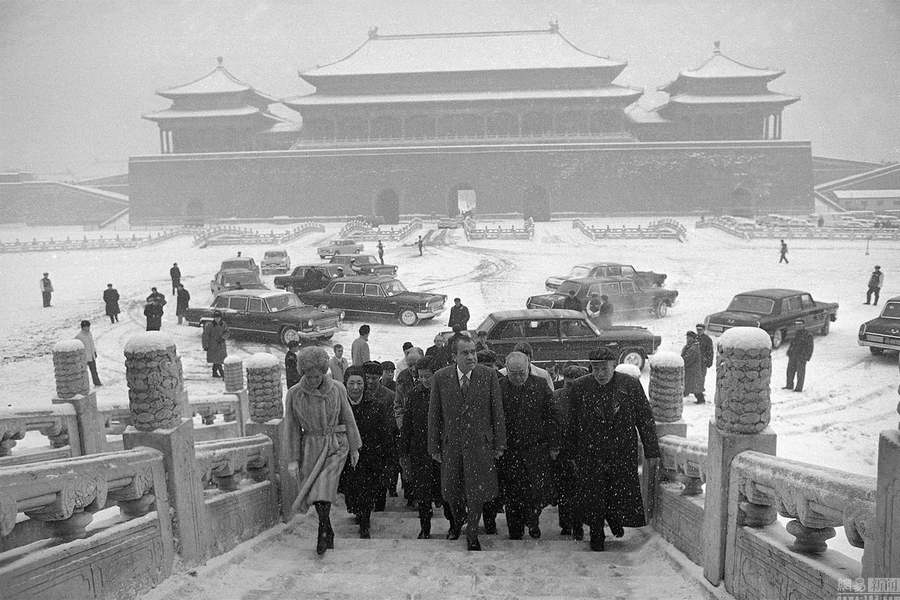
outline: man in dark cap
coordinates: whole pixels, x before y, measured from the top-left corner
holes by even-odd
[[[637,469],[637,443],[639,435],[646,459],[659,459],[660,452],[651,408],[639,380],[615,371],[617,356],[611,349],[603,347],[589,353],[591,376],[579,378],[572,385],[569,397],[570,403],[569,429],[566,441],[573,464],[575,476],[574,488],[575,521],[587,524],[590,528],[590,549],[596,551],[604,550],[604,521],[608,522],[615,537],[624,535],[624,527],[639,527],[646,524]]]
[[[866,302],[863,304],[870,304],[873,293],[874,295],[874,305],[878,305],[880,290],[883,284],[884,275],[881,269],[880,265],[876,265],[871,275],[868,283],[868,287],[866,295]]]
[[[569,290],[568,296],[565,299],[563,303],[561,308],[570,310],[581,311],[582,308],[580,300],[576,296],[576,290]]]
[[[384,426],[388,431],[394,443],[387,448],[384,454],[385,460],[382,477],[383,485],[381,492],[376,496],[374,508],[375,512],[384,511],[388,491],[393,490],[392,496],[396,496],[396,479],[400,470],[397,443],[399,435],[399,431],[395,418],[387,418]],[[362,364],[366,393],[380,408],[380,412],[389,416],[393,417],[393,409],[394,393],[381,384],[383,369],[380,362],[369,360]]]
[[[705,392],[705,381],[708,369],[713,366],[714,358],[714,345],[710,336],[705,333],[706,329],[704,323],[697,323],[695,327],[700,348],[702,362],[701,379],[701,392]]]
[[[801,319],[794,322],[797,329],[787,351],[788,358],[788,362],[786,375],[787,381],[786,385],[783,389],[799,392],[803,391],[805,380],[806,363],[810,360],[813,353],[814,345],[813,337],[805,327],[805,324]],[[793,383],[796,375],[796,385]]]

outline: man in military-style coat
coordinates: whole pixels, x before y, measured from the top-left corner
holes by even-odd
[[[646,525],[637,467],[638,458],[637,445],[639,435],[646,459],[658,459],[660,455],[654,420],[648,400],[639,381],[627,375],[615,372],[617,357],[609,348],[600,348],[589,353],[592,373],[575,381],[570,392],[570,414],[568,442],[575,469],[575,498],[577,518],[590,527],[590,548],[596,551],[604,550],[604,520],[608,522],[613,535],[620,537],[624,534],[623,527],[638,527]]]
[[[474,341],[462,339],[456,345],[456,364],[444,367],[436,372],[430,394],[428,428],[428,450],[432,457],[442,464],[442,495],[452,508],[454,518],[447,539],[456,539],[460,536],[463,517],[467,522],[467,549],[481,550],[477,535],[483,504],[498,496],[498,483],[495,462],[506,448],[505,424],[499,380],[495,370],[478,364]]]
[[[805,381],[805,377],[806,363],[810,360],[813,353],[814,345],[813,337],[805,327],[804,322],[799,320],[794,322],[798,328],[787,351],[788,361],[786,376],[787,380],[786,386],[782,389],[792,390],[796,392],[802,392]],[[796,375],[796,385],[793,383]]]

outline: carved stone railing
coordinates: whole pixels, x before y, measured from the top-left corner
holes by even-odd
[[[299,225],[287,231],[277,232],[273,230],[269,232],[263,232],[249,228],[232,226],[221,226],[209,227],[194,233],[194,244],[207,246],[216,245],[247,244],[283,244],[293,241],[301,236],[314,231],[323,232],[325,227],[321,224],[308,222]]]
[[[144,236],[133,235],[124,237],[118,234],[113,238],[108,238],[101,235],[96,238],[89,238],[85,235],[82,240],[72,240],[69,236],[64,240],[57,240],[52,237],[48,240],[21,241],[17,239],[13,242],[0,242],[0,253],[19,252],[44,252],[48,251],[61,252],[84,250],[93,250],[135,248],[159,243],[180,235],[187,235],[188,231],[181,229],[177,229]]]
[[[391,227],[373,227],[365,221],[360,219],[355,219],[350,221],[343,227],[339,233],[339,237],[348,237],[362,241],[376,241],[380,240],[389,241],[400,241],[414,231],[422,229],[424,225],[422,220],[415,216],[411,221],[397,228]]]
[[[659,439],[661,455],[660,465],[664,479],[671,482],[681,481],[683,487],[682,494],[688,496],[698,495],[702,493],[702,485],[706,480],[707,458],[707,443],[671,435],[666,435]]]
[[[718,229],[731,235],[745,239],[761,238],[774,239],[836,239],[859,240],[867,239],[876,240],[900,240],[900,229],[887,229],[871,227],[835,226],[827,226],[819,227],[812,224],[795,226],[783,226],[761,225],[755,223],[739,221],[733,217],[725,216],[718,216],[696,223],[698,228],[709,227]]]
[[[488,226],[478,227],[474,219],[468,218],[463,221],[463,228],[467,239],[471,240],[490,239],[532,239],[534,235],[534,222],[530,219],[525,221],[523,227],[512,226],[508,229],[503,229],[502,225],[492,228]]]
[[[0,409],[0,466],[5,466],[49,460],[81,455],[82,451],[76,410],[73,406],[60,404],[44,410],[14,411],[7,409]],[[13,454],[13,447],[31,431],[37,431],[49,439],[49,448]]]
[[[682,225],[680,228],[673,226],[673,223],[681,224],[676,221],[670,220],[652,222],[646,227],[639,226],[631,228],[624,226],[617,228],[607,226],[603,228],[586,225],[581,219],[574,219],[572,223],[573,228],[577,229],[592,240],[607,239],[676,239],[683,242],[687,232]]]
[[[264,435],[258,434],[253,436],[197,443],[196,449],[196,459],[204,488],[214,487],[221,491],[233,491],[238,489],[240,482],[245,476],[257,483],[268,479],[274,463],[274,449],[272,440]]]
[[[732,488],[736,490],[743,515],[739,524],[758,527],[774,522],[776,512],[793,520],[788,523],[786,530],[797,539],[791,546],[792,551],[807,554],[818,554],[826,551],[826,541],[835,535],[834,527],[843,527],[848,541],[852,546],[864,548],[875,518],[875,500],[876,478],[753,452],[744,452],[734,459],[731,470]]]

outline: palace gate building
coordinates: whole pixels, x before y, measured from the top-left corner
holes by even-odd
[[[697,68],[683,71],[662,90],[669,94],[668,103],[647,111],[636,104],[643,91],[615,83],[627,63],[587,53],[569,42],[554,23],[542,30],[435,34],[383,35],[373,28],[364,42],[344,58],[299,74],[316,91],[280,101],[299,115],[296,123],[274,115],[267,108],[276,101],[229,73],[222,64],[197,81],[158,92],[174,102],[171,108],[144,116],[160,127],[160,155],[131,157],[129,171],[132,223],[239,217],[380,215],[395,223],[401,214],[452,215],[474,201],[477,213],[516,214],[544,221],[553,213],[625,213],[682,214],[703,211],[718,212],[737,205],[763,212],[810,212],[812,208],[812,162],[809,142],[781,140],[782,110],[799,99],[768,90],[768,84],[784,72],[747,66],[722,54],[717,43],[713,55]]]

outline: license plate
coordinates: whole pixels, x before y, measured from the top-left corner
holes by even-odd
[[[885,338],[885,343],[892,345],[900,346],[900,338]]]
[[[882,343],[884,340],[883,336],[877,335],[866,335],[866,340],[868,341]]]

